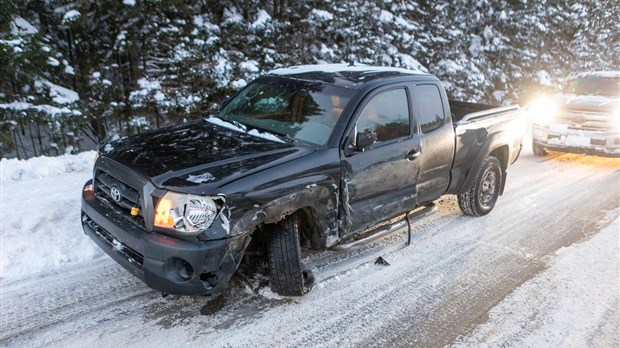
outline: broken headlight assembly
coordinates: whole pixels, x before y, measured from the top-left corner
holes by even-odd
[[[213,197],[202,196],[172,192],[167,192],[164,196],[160,198],[155,209],[154,226],[157,227],[175,231],[182,234],[189,235],[196,235],[204,231],[209,228],[223,205],[223,196]]]

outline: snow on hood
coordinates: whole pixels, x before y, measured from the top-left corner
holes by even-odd
[[[208,172],[204,172],[204,173],[197,175],[188,175],[187,179],[186,180],[194,183],[198,183],[198,184],[207,182],[215,179],[215,178],[212,174]]]
[[[213,124],[229,129],[239,132],[245,133],[264,139],[280,143],[284,143],[284,141],[278,137],[272,134],[266,132],[262,132],[256,129],[253,129],[248,132],[246,127],[241,124],[237,124],[237,125],[214,116],[212,116],[208,118],[207,117],[206,121]]]

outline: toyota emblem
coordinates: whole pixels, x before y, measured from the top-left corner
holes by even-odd
[[[112,186],[110,192],[111,196],[114,201],[119,202],[121,201],[121,195],[120,191],[116,186]]]

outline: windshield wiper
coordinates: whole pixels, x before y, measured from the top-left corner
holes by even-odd
[[[261,132],[273,135],[279,138],[283,141],[290,142],[294,142],[297,140],[290,135],[285,133],[276,132],[268,129],[253,125],[246,125],[248,128],[255,129]]]

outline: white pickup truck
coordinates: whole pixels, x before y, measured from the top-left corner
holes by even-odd
[[[552,97],[541,98],[533,102],[530,108],[533,114],[534,121],[532,133],[532,145],[534,154],[538,156],[545,156],[548,150],[612,157],[620,157],[620,71],[607,71],[603,72],[592,72],[576,74],[568,79],[562,92]]]

